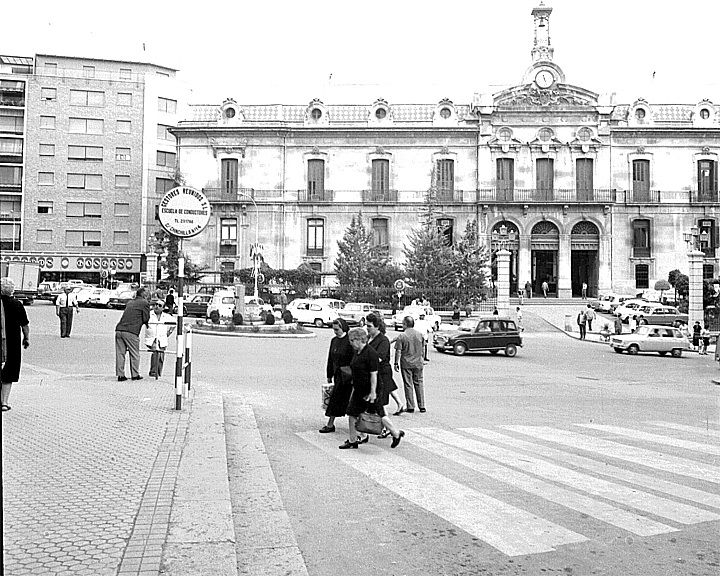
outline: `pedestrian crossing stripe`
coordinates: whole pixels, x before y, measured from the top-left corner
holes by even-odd
[[[720,520],[720,514],[707,508],[720,509],[720,495],[654,476],[657,470],[706,481],[714,474],[716,484],[720,483],[715,467],[701,462],[551,427],[506,425],[498,427],[513,433],[533,436],[534,443],[484,428],[464,428],[453,431],[436,428],[408,429],[402,446],[411,445],[446,459],[466,469],[638,536],[650,536],[680,531],[682,526]],[[403,451],[389,451],[385,445],[364,444],[361,450],[338,451],[336,438],[305,432],[298,436],[398,495],[449,522],[510,557],[554,551],[560,546],[585,542],[589,537],[474,489],[403,457]],[[642,465],[654,472],[638,472],[597,459],[597,455]],[[564,451],[568,448],[594,452],[595,459]],[[540,444],[537,439],[561,445],[561,450]],[[696,446],[698,452],[713,454]]]
[[[656,421],[650,421],[645,423],[648,424],[663,427],[667,429],[671,429],[689,433],[701,436],[720,439],[720,430],[718,430],[707,428],[701,428],[679,424]]]

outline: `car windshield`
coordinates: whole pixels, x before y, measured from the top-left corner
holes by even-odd
[[[639,326],[634,333],[635,334],[641,336],[648,336],[649,333],[652,328],[651,328],[647,326]]]
[[[346,304],[344,310],[349,311],[357,311],[362,310],[362,305],[358,304],[354,304],[350,303],[351,304]]]
[[[465,319],[460,322],[458,329],[462,331],[467,331],[474,332],[477,325],[477,320]]]

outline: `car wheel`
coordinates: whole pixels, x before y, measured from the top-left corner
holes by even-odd
[[[490,353],[493,355],[495,355],[499,353],[499,350],[490,350]]]
[[[634,355],[638,354],[639,350],[639,347],[635,344],[628,346],[628,353]]]
[[[667,353],[667,351],[659,351],[659,353],[661,356],[665,356]]]
[[[647,319],[641,318],[638,320],[638,325],[647,325],[648,323]]]
[[[467,347],[464,343],[460,342],[456,343],[453,347],[453,351],[455,355],[460,356],[464,355],[467,351]]]
[[[112,309],[112,306],[108,303],[107,305],[106,303],[106,308],[108,309]]]
[[[440,347],[436,347],[438,346],[435,347],[436,351],[440,352],[444,352],[444,348]]]
[[[682,355],[682,350],[678,348],[672,350],[672,356],[675,357],[681,357]]]
[[[613,347],[613,350],[617,353],[619,354],[622,353],[622,349],[617,347]]]
[[[317,318],[319,319],[315,319],[314,324],[317,328],[321,328],[324,326],[324,322],[321,319]]]
[[[512,344],[508,344],[505,349],[505,355],[509,357],[515,357],[517,353],[517,349],[516,345]]]

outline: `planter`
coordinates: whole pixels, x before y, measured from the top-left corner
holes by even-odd
[[[219,324],[215,324],[209,321],[202,319],[198,319],[192,327],[194,333],[199,334],[209,334],[221,336],[236,336],[282,338],[284,337],[307,338],[316,337],[315,333],[300,326],[296,323],[286,324],[283,323],[271,325],[266,325],[262,323],[235,325],[230,322],[222,320]]]

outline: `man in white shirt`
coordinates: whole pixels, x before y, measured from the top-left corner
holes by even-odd
[[[432,337],[433,328],[431,324],[425,319],[425,314],[419,314],[419,320],[415,321],[414,329],[419,332],[422,336],[424,341],[423,348],[423,355],[424,361],[429,362],[428,353],[428,345],[429,341]]]
[[[74,311],[79,311],[77,296],[73,291],[73,287],[67,286],[62,293],[57,296],[55,304],[56,306],[56,313],[60,320],[60,338],[69,338],[71,333],[73,320]]]
[[[164,304],[162,300],[157,299],[153,301],[153,306],[145,333],[145,344],[151,350],[158,352],[151,354],[151,362],[149,375],[156,378],[161,376],[164,363],[164,354],[168,344],[168,337],[174,332],[176,319],[171,315],[163,311]]]

